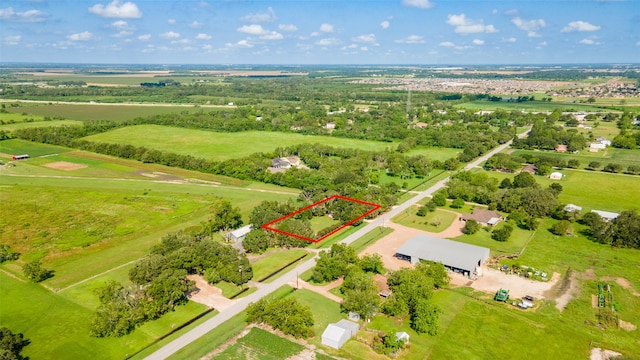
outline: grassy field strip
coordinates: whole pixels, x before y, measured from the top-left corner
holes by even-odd
[[[257,192],[285,195],[296,195],[291,192],[262,189],[246,188],[212,184],[207,184],[170,180],[147,180],[141,179],[119,178],[84,177],[56,175],[38,175],[16,174],[8,174],[4,173],[0,176],[14,177],[33,178],[56,179],[94,180],[97,181],[122,181],[146,183],[161,184],[190,185],[189,186],[209,187]]]
[[[355,249],[356,253],[359,253],[382,238],[388,235],[395,230],[391,228],[385,228],[379,227],[379,228],[371,231],[349,245],[351,247]]]
[[[63,292],[71,288],[92,280],[105,275],[109,273],[127,266],[133,264],[138,261],[137,260],[137,259],[120,265],[108,270],[98,274],[92,276],[75,283],[60,289],[56,290],[56,292]]]
[[[330,146],[375,151],[381,151],[395,148],[396,143],[341,138],[335,137],[264,131],[246,131],[235,133],[230,133],[156,125],[136,125],[112,130],[83,138],[84,140],[107,143],[127,144],[135,146],[143,146],[147,148],[221,161],[249,156],[255,153],[274,151],[277,147],[305,144],[321,143]]]

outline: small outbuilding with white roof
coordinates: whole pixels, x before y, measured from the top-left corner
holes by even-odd
[[[331,347],[335,349],[339,349],[352,337],[356,334],[359,329],[359,324],[348,320],[343,319],[335,323],[329,324],[325,330],[322,335],[322,344]]]

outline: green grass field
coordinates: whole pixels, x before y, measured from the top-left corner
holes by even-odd
[[[369,150],[382,150],[395,146],[391,143],[307,135],[289,133],[250,131],[234,133],[225,133],[151,125],[138,125],[113,130],[84,138],[86,140],[99,142],[128,144],[199,157],[217,160],[225,160],[244,157],[259,152],[270,152],[277,148],[290,145],[320,143],[331,146]]]
[[[394,230],[390,228],[384,228],[380,227],[371,231],[349,245],[355,249],[356,253],[359,253],[365,249],[369,246],[374,244],[378,240],[393,232]]]
[[[47,155],[63,153],[70,151],[70,149],[58,146],[45,144],[34,143],[17,139],[12,139],[8,140],[0,141],[0,153],[12,155],[28,154],[32,158]],[[5,156],[4,160],[9,160],[11,159]]]
[[[80,125],[81,123],[75,120],[53,120],[51,121],[22,122],[13,124],[8,124],[0,125],[0,130],[3,130],[11,132],[19,129],[39,127],[54,127],[67,126]]]
[[[25,113],[29,116],[52,117],[62,117],[68,120],[112,120],[119,121],[164,114],[195,113],[207,110],[202,108],[191,106],[174,106],[170,105],[166,106],[162,105],[154,106],[130,105],[118,104],[119,105],[77,104],[39,104],[6,109],[10,112],[19,113]]]
[[[444,161],[451,158],[455,158],[462,151],[459,149],[447,148],[425,147],[419,147],[412,149],[405,154],[409,156],[423,155],[431,160],[435,160]]]
[[[584,150],[577,154],[559,153],[548,151],[517,150],[513,152],[513,155],[529,154],[535,156],[555,158],[563,159],[566,161],[573,159],[580,161],[580,168],[586,168],[589,163],[593,161],[600,162],[602,168],[609,163],[614,163],[623,165],[625,171],[628,165],[640,165],[640,151],[638,150],[619,149],[608,147],[605,151],[601,151],[597,153],[592,153],[587,150]]]
[[[132,354],[152,342],[158,337],[168,333],[173,325],[183,323],[204,311],[207,307],[192,302],[180,307],[157,320],[146,324],[126,336],[119,338],[93,338],[88,336],[88,332],[93,310],[51,292],[36,284],[21,282],[0,272],[0,301],[3,310],[0,314],[0,326],[8,326],[12,331],[22,333],[32,343],[23,350],[23,355],[28,356],[32,359],[77,359],[81,358],[104,359],[124,358],[128,354]]]
[[[564,111],[579,111],[592,112],[603,111],[603,109],[597,106],[593,105],[551,101],[553,102],[547,102],[537,101],[517,103],[513,102],[494,102],[486,100],[477,100],[455,105],[454,107],[458,109],[481,110],[490,110],[503,109],[509,111],[515,110],[519,111],[522,110],[531,112],[532,111],[536,111],[540,112],[545,111],[552,111],[556,109],[560,109]]]
[[[303,249],[277,249],[264,254],[260,259],[252,263],[253,273],[253,280],[258,281],[267,276],[280,269],[285,265],[309,253]],[[273,280],[278,276],[268,279]]]
[[[438,209],[434,212],[430,212],[425,216],[423,217],[416,215],[419,207],[415,206],[412,206],[404,212],[393,218],[392,221],[401,225],[435,233],[441,232],[449,227],[457,217],[457,215],[451,212]]]

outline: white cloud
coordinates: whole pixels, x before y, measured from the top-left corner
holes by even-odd
[[[385,20],[380,23],[381,28],[384,29],[388,29],[390,26],[390,22],[387,20]]]
[[[415,7],[425,9],[430,8],[434,5],[428,0],[402,0],[402,5],[411,7]]]
[[[176,39],[180,37],[180,34],[176,32],[170,31],[169,31],[159,35],[162,37],[168,39]]]
[[[502,42],[514,43],[518,40],[514,37],[509,37],[511,38],[504,38],[503,37]]]
[[[251,25],[244,25],[236,30],[239,32],[244,33],[246,33],[252,35],[263,35],[267,33],[266,29],[262,28],[262,26],[257,24],[253,24]]]
[[[374,34],[364,34],[366,35],[361,35],[356,37],[352,37],[351,41],[355,42],[362,43],[368,43],[377,46],[376,37]]]
[[[498,30],[492,25],[484,25],[483,20],[474,20],[466,18],[465,14],[461,14],[459,15],[448,15],[448,20],[445,22],[448,24],[455,27],[454,31],[457,33],[467,34],[470,33],[494,33]]]
[[[168,19],[167,22],[170,25],[175,25],[177,21],[174,19]]]
[[[278,24],[278,29],[282,31],[289,32],[294,32],[298,30],[297,26],[296,26],[292,24],[280,24],[279,26]]]
[[[94,35],[87,31],[84,31],[84,32],[72,34],[67,36],[67,38],[71,41],[87,41],[92,39]]]
[[[17,35],[13,36],[8,36],[4,37],[4,43],[7,45],[17,45],[19,44],[21,40],[21,36],[20,35]]]
[[[206,44],[208,45],[204,45],[200,48],[203,50],[207,50],[208,51],[213,50],[213,46],[210,44]]]
[[[270,32],[266,34],[261,36],[260,35],[260,39],[267,40],[280,40],[284,38],[284,36],[280,33],[273,31],[268,31]]]
[[[275,14],[275,13],[271,7],[269,7],[266,13],[262,13],[250,14],[241,18],[242,21],[254,23],[267,22],[272,22],[276,20],[277,18]]]
[[[208,40],[212,38],[212,36],[205,33],[199,33],[196,37],[197,40]]]
[[[590,39],[586,39],[586,38],[579,41],[580,44],[591,45],[595,44],[595,41]]]
[[[519,13],[517,9],[510,9],[505,11],[505,14],[509,16],[517,16]]]
[[[251,48],[255,46],[252,44],[247,40],[241,40],[235,43],[226,43],[225,46],[229,48]]]
[[[115,0],[105,6],[101,4],[96,4],[89,8],[88,11],[97,15],[109,18],[142,18],[142,12],[140,11],[135,3],[129,2],[121,3],[123,2],[119,0]]]
[[[129,36],[133,34],[133,32],[125,30],[122,30],[117,33],[111,36],[117,38],[121,38]]]
[[[576,32],[574,31],[582,32],[598,31],[601,27],[596,25],[594,25],[584,21],[574,21],[572,22],[571,22],[565,27],[560,31],[563,32]]]
[[[475,39],[472,41],[474,45],[484,45],[485,41],[481,39]]]
[[[23,12],[15,12],[12,7],[7,7],[9,8],[0,9],[0,20],[19,22],[41,22],[46,20],[47,15],[43,12],[34,9]]]
[[[541,47],[547,46],[549,44],[545,41],[543,41],[539,43],[538,46]]]
[[[423,36],[415,35],[409,35],[407,38],[403,39],[396,40],[393,42],[397,43],[416,44],[424,44],[425,42]]]
[[[171,41],[171,44],[186,44],[190,43],[190,40],[189,40],[185,38],[184,39],[176,40]]]
[[[135,26],[133,26],[122,20],[118,20],[110,24],[110,27],[120,30],[125,30],[130,31],[135,29]]]
[[[538,37],[537,31],[542,28],[546,27],[546,23],[544,19],[525,20],[519,17],[512,18],[512,23],[519,29],[527,32],[529,37]]]
[[[340,44],[341,42],[339,39],[335,38],[325,38],[317,41],[316,44],[322,46],[335,46]]]
[[[142,41],[146,41],[150,39],[151,37],[151,35],[149,34],[146,34],[138,36],[138,40]]]
[[[190,27],[196,29],[194,28],[199,28],[203,26],[203,23],[201,23],[197,21],[193,21],[189,26]]]
[[[455,45],[454,43],[450,42],[446,41],[448,42],[442,42],[438,45],[440,46],[447,47],[454,47]]]
[[[325,23],[320,26],[320,31],[324,33],[331,33],[335,30],[334,29],[333,25]]]
[[[319,32],[313,32],[309,35],[312,37],[315,37],[320,36],[321,33]]]

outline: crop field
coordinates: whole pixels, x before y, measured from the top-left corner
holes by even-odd
[[[384,150],[395,146],[391,143],[330,137],[326,136],[315,136],[287,133],[251,131],[232,133],[225,133],[151,125],[138,125],[118,129],[86,137],[85,140],[99,142],[127,144],[200,157],[215,160],[225,160],[244,157],[259,152],[271,152],[277,148],[291,145],[320,143],[331,146],[354,148],[365,150]]]
[[[89,120],[112,120],[116,121],[129,120],[139,117],[145,117],[164,114],[194,113],[204,111],[202,108],[192,106],[162,105],[149,106],[121,104],[112,105],[98,104],[34,104],[24,105],[24,103],[21,107],[9,108],[6,111],[18,113],[25,113],[29,116],[52,117],[61,117],[68,120],[76,120],[80,121]]]
[[[229,347],[224,351],[214,356],[213,359],[225,359],[232,360],[244,358],[255,358],[267,360],[278,360],[288,358],[302,351],[305,347],[266,331],[255,327],[250,330],[248,334],[239,339],[237,343]]]

